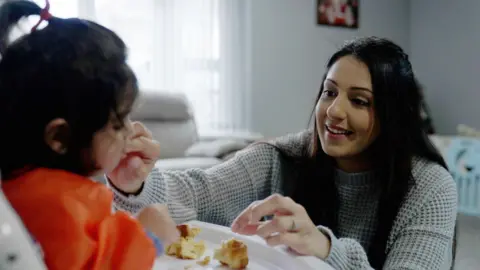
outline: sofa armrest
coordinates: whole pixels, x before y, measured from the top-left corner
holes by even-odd
[[[263,135],[259,133],[249,132],[210,132],[208,133],[204,133],[199,135],[199,141],[202,142],[206,141],[225,140],[232,140],[245,141],[249,143],[257,141],[263,139],[264,137]]]

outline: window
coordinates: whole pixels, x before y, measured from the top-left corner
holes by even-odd
[[[79,17],[94,20],[111,29],[121,36],[129,48],[129,63],[137,74],[142,91],[169,91],[185,93],[192,104],[200,133],[224,131],[246,131],[248,126],[245,74],[244,17],[244,1],[229,0],[57,0],[50,0],[52,15],[59,17]],[[44,6],[44,0],[35,0],[40,6]]]

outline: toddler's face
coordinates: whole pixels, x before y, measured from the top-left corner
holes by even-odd
[[[105,128],[94,134],[92,146],[93,157],[98,167],[102,169],[94,174],[101,174],[108,173],[115,169],[119,163],[126,155],[126,151],[125,151],[127,140],[129,140],[133,132],[132,123],[127,116],[123,124],[119,123],[115,123],[115,120],[110,121]]]

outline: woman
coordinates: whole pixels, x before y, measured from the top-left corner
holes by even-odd
[[[111,184],[115,186],[115,202],[117,208],[135,212],[150,203],[166,203],[174,220],[180,222],[195,219],[225,225],[232,225],[232,231],[244,234],[256,234],[265,238],[270,245],[284,244],[300,254],[318,256],[336,269],[444,269],[450,266],[457,205],[456,188],[443,160],[423,132],[420,114],[420,92],[407,55],[395,44],[387,40],[376,38],[363,38],[347,43],[329,59],[314,111],[315,125],[310,130],[269,142],[257,143],[237,154],[235,158],[207,170],[192,169],[185,172],[161,172],[154,170],[142,185],[144,178],[131,175],[142,170],[120,169],[110,176]],[[137,125],[140,139],[130,151],[146,153],[141,147],[147,148],[148,134]],[[273,216],[272,220],[260,222],[264,216]]]

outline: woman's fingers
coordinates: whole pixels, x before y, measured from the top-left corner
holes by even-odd
[[[258,226],[258,224],[250,224],[251,216],[251,212],[253,208],[256,205],[262,201],[254,201],[254,202],[250,204],[247,208],[240,213],[232,223],[232,224],[231,228],[233,232],[238,233],[250,235],[255,233]],[[249,226],[247,229],[247,225],[251,225],[253,226]]]
[[[126,149],[127,154],[136,154],[143,159],[155,160],[159,157],[160,151],[160,147],[158,142],[147,137],[139,137],[131,139],[127,142]]]
[[[248,224],[242,228],[237,229],[232,227],[232,230],[233,232],[245,235],[256,235],[258,231],[259,227],[263,226],[266,222],[255,222],[257,223]]]
[[[256,234],[261,237],[266,239],[270,236],[275,233],[296,232],[300,231],[304,228],[306,223],[305,220],[295,219],[295,216],[280,216],[276,215],[272,220],[265,223],[258,227]]]
[[[296,253],[300,255],[315,256],[323,260],[327,258],[330,252],[331,246],[331,242],[329,238],[324,234],[317,229],[312,225],[311,231],[307,228],[298,232],[288,232],[273,234],[266,238],[266,243],[270,246],[277,246],[282,245],[286,246],[290,249]]]
[[[256,205],[251,209],[251,221],[254,222],[261,220],[263,217],[272,215],[277,213],[281,213],[286,215],[295,214],[300,210],[299,205],[294,202],[291,198],[282,196],[278,194],[275,194],[270,196]]]
[[[258,223],[263,217],[268,216],[275,214],[281,213],[287,215],[291,215],[300,212],[303,208],[297,204],[291,199],[278,194],[274,194],[262,201],[256,202],[252,204],[239,215],[235,220],[232,225],[232,231],[239,233],[250,234],[254,227],[248,225],[258,225]]]
[[[146,178],[149,172],[142,160],[138,157],[134,156],[128,156],[121,161],[117,168],[108,174],[109,181],[114,187],[126,193],[136,193],[141,187],[143,182]]]
[[[143,161],[139,156],[132,155],[127,157],[127,166],[124,168],[127,180],[128,179],[146,179],[146,177],[149,173],[150,172]]]
[[[277,194],[269,197],[264,200],[253,203],[247,208],[237,217],[232,225],[232,231],[238,233],[251,235],[255,234],[265,239],[268,245],[272,246],[285,245],[300,254],[307,255],[314,255],[320,258],[326,258],[330,249],[329,242],[326,236],[317,229],[309,217],[304,207],[294,202],[292,199]],[[274,215],[271,220],[260,222],[262,217]]]
[[[302,239],[302,235],[298,233],[293,233],[288,232],[284,233],[273,235],[267,238],[266,241],[269,246],[273,246],[284,245],[296,251],[296,250],[300,249],[300,245],[303,245],[304,240]]]
[[[141,122],[135,121],[136,122],[132,122],[132,127],[133,131],[132,138],[142,137],[146,137],[151,139],[153,138],[152,134]]]
[[[132,122],[133,135],[128,138],[125,147],[126,157],[122,159],[115,169],[111,172],[108,175],[110,182],[118,189],[126,193],[135,193],[139,191],[143,183],[146,179],[153,167],[160,154],[160,147],[158,143],[152,139],[152,134],[144,125],[139,122]]]
[[[133,133],[127,141],[125,148],[126,153],[135,153],[139,155],[142,159],[146,159],[155,160],[159,157],[160,149],[159,143],[153,139],[152,133],[140,122],[133,122],[132,125],[133,129]]]

